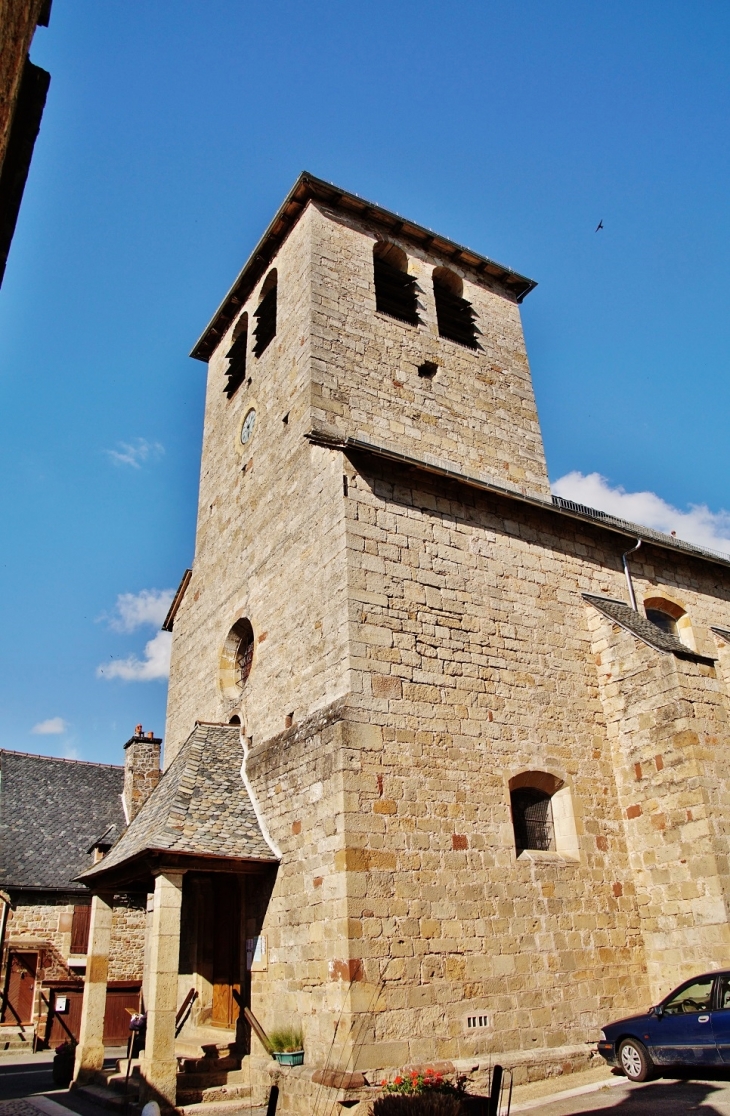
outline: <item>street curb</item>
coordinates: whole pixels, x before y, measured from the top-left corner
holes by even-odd
[[[600,1091],[607,1088],[629,1084],[628,1079],[624,1077],[616,1077],[616,1078],[603,1081],[552,1094],[519,1104],[511,1105],[511,1113],[525,1111],[573,1097]]]

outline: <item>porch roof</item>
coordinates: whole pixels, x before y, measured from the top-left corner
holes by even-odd
[[[195,728],[137,815],[105,857],[77,878],[92,888],[129,871],[135,862],[148,860],[151,853],[158,860],[170,857],[180,863],[181,857],[221,859],[227,863],[238,861],[245,862],[274,863],[278,861],[261,829],[256,813],[241,776],[243,753],[238,726],[197,723]]]

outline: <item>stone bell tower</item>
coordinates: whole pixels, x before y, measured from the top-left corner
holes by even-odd
[[[643,530],[551,497],[519,313],[532,281],[432,232],[306,174],[301,176],[193,351],[208,373],[195,560],[175,606],[166,749],[169,766],[198,721],[240,726],[241,776],[270,854],[246,893],[246,940],[263,942],[249,973],[249,1002],[266,1027],[295,1017],[303,1027],[307,1060],[322,1066],[338,1019],[336,1069],[358,1070],[439,1059],[481,1059],[509,1050],[547,1065],[579,1064],[602,1022],[648,1004],[666,973],[683,974],[697,942],[711,964],[728,941],[723,882],[718,875],[682,908],[668,937],[663,916],[644,904],[666,862],[638,865],[660,834],[670,858],[682,844],[669,844],[675,814],[654,821],[657,799],[645,755],[632,752],[637,722],[657,756],[667,717],[648,691],[627,696],[633,661],[654,671],[656,654],[669,656],[652,676],[658,694],[677,663],[691,662],[675,692],[705,691],[706,719],[678,736],[685,748],[722,736],[728,709],[727,683],[717,676],[713,623],[730,632],[730,617],[717,590],[718,559],[655,532],[646,534],[634,567],[637,600],[657,601],[669,579],[679,609],[695,614],[694,645],[651,643],[652,619],[626,604],[622,557]],[[682,888],[699,861],[684,857]]]

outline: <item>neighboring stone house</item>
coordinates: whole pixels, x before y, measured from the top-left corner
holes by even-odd
[[[75,878],[114,843],[126,825],[123,797],[126,771],[122,767],[0,750],[0,887],[2,891],[2,943],[0,1048],[55,1045],[69,1037],[78,1038],[88,945],[90,900],[87,889]],[[105,1041],[111,1046],[127,1040],[129,1017],[126,1007],[138,1008],[141,983],[145,917],[144,900],[120,893],[116,900],[105,1017]]]
[[[0,0],[0,285],[3,278],[34,148],[40,125],[50,81],[50,74],[30,61],[29,51],[36,27],[48,25],[52,0]]]
[[[307,1069],[380,1071],[404,1064],[458,1059],[464,1068],[494,1059],[556,1066],[579,1064],[604,1022],[655,1000],[683,976],[730,961],[729,868],[730,559],[551,496],[518,305],[535,283],[462,246],[317,179],[302,175],[193,351],[208,367],[196,552],[164,625],[174,630],[164,776],[113,850],[82,877],[94,893],[91,948],[97,980],[87,982],[78,1077],[102,1065],[101,1018],[115,889],[147,892],[153,910],[144,965],[148,1031],[142,1069],[149,1095],[175,1103],[175,1014],[191,986],[198,992],[190,1027],[213,1028],[241,1055],[248,1046],[238,1007],[249,1004],[265,1027],[296,1020],[303,1026]]]

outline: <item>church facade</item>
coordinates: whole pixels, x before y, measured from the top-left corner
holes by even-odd
[[[104,897],[121,885],[150,893],[145,995],[150,1020],[143,1072],[160,1097],[175,1101],[174,1019],[188,986],[198,991],[190,1026],[228,1028],[240,1054],[246,1044],[240,1009],[248,1005],[266,1030],[293,1022],[302,1028],[307,1066],[368,1073],[406,1064],[585,1049],[606,1021],[654,1002],[685,976],[729,963],[730,867],[728,843],[730,672],[730,559],[551,496],[518,307],[533,282],[436,234],[305,174],[298,181],[193,351],[208,373],[195,558],[167,617],[174,634],[163,777],[115,848],[85,876],[104,923]],[[77,1068],[96,1065],[91,1005]]]

